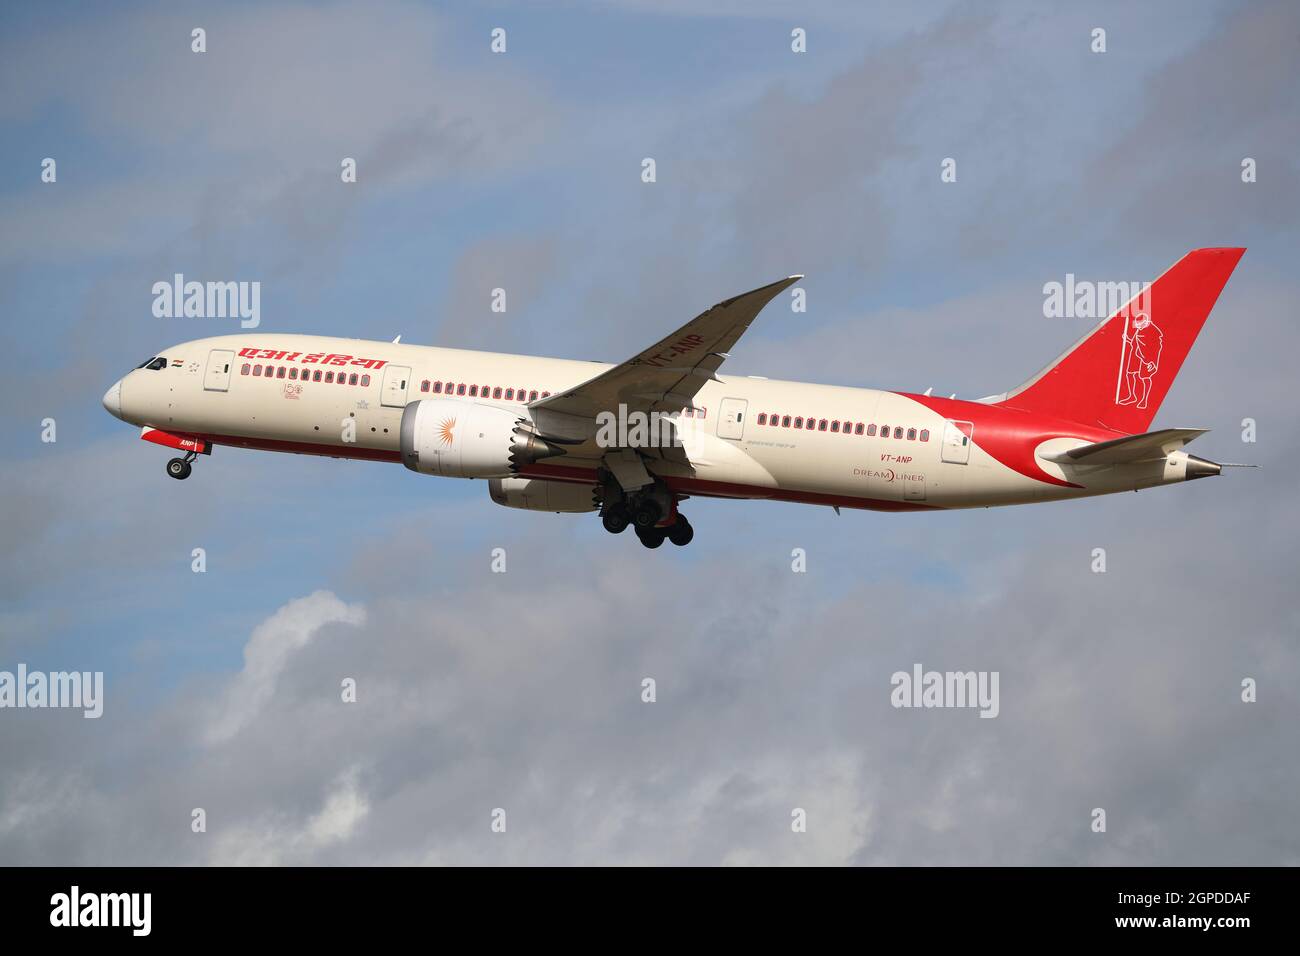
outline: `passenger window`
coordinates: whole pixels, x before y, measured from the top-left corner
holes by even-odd
[[[349,385],[355,385],[358,383],[359,377],[357,373],[351,373],[349,376]]]
[[[324,382],[332,384],[334,380],[334,375],[333,371],[327,371],[325,374]]]
[[[803,426],[803,417],[795,417],[793,427],[800,430]]]
[[[253,371],[254,376],[262,376],[262,366],[259,364],[254,366]]]
[[[856,423],[854,431],[855,435],[860,436],[864,434],[864,423]]]
[[[299,371],[297,367],[291,367],[289,371],[289,375],[288,377],[292,380],[296,380],[298,377],[298,371]]]
[[[313,371],[312,380],[315,382],[322,382],[322,371],[318,369]]]
[[[782,421],[782,427],[791,427],[791,416],[783,416]]]
[[[370,376],[367,374],[361,376],[360,384],[364,387],[370,385]]]
[[[541,395],[542,398],[546,398],[550,396],[551,393],[548,391],[543,391]]]
[[[929,437],[929,429],[922,429],[919,434],[920,441],[924,442],[928,441]]]
[[[908,440],[915,440],[917,433],[915,428],[911,428],[907,430],[906,436]]]
[[[509,388],[505,390],[505,394],[504,396],[506,400],[513,400],[514,396],[514,388]]]
[[[836,420],[832,421],[830,431],[838,433],[839,431],[840,421]]]
[[[287,374],[287,369],[284,365],[277,368],[277,378],[282,379],[286,378]]]
[[[903,436],[903,428],[900,426],[896,426],[894,430],[894,439],[901,439]]]
[[[877,426],[874,424],[868,424],[866,431],[866,436],[875,436],[877,432]]]
[[[469,395],[472,397],[476,397],[478,394],[478,385],[470,385],[469,388]]]
[[[760,413],[757,417],[757,424],[762,425],[766,424],[766,413]]]
[[[821,431],[826,431],[828,423],[826,419],[821,419],[817,428]]]
[[[890,428],[888,425],[880,425],[880,437],[885,438],[889,438]]]
[[[502,398],[503,392],[502,388],[496,387],[493,391],[493,398],[498,399]]]
[[[442,382],[434,382],[432,386],[432,393],[438,394],[442,392]]]
[[[466,393],[466,385],[462,383],[457,386],[457,394],[463,397]]]
[[[420,387],[420,391],[423,393],[426,393],[430,391],[430,384],[429,380],[423,380]]]
[[[251,367],[249,363],[243,363],[241,370],[241,375],[249,375],[251,371]]]

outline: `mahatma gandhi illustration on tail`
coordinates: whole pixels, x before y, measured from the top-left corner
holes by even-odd
[[[1139,409],[1146,409],[1153,378],[1158,369],[1164,337],[1159,327],[1151,320],[1149,303],[1136,305],[1126,318],[1119,378],[1117,382],[1116,405],[1136,404]],[[1121,388],[1127,389],[1122,397],[1118,394]]]

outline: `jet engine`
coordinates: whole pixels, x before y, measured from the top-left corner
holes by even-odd
[[[563,448],[538,436],[527,419],[508,409],[484,404],[433,399],[413,402],[404,407],[400,428],[400,454],[405,467],[423,474],[463,478],[503,478],[516,474],[520,468],[540,459],[565,454]]]
[[[594,498],[595,484],[581,484],[538,479],[512,478],[494,478],[489,481],[489,490],[492,500],[502,506],[528,510],[558,513],[582,513],[594,511],[599,507]]]

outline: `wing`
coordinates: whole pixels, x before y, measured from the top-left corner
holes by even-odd
[[[733,347],[766,304],[782,291],[803,278],[795,275],[724,301],[707,310],[670,335],[630,359],[569,390],[529,404],[530,410],[544,414],[551,412],[590,420],[603,411],[616,412],[621,403],[630,411],[669,412],[693,406],[692,400],[707,381],[716,380],[715,374]]]

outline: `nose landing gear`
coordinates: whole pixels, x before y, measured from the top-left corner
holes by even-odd
[[[192,463],[197,456],[195,452],[187,452],[183,458],[174,458],[169,460],[166,465],[166,471],[169,476],[178,480],[183,480],[189,477],[192,471]]]

